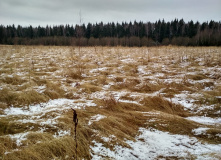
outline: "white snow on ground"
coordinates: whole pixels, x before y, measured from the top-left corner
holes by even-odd
[[[88,125],[91,125],[93,122],[98,121],[102,119],[106,118],[106,116],[99,114],[96,115],[91,117],[90,122],[89,120]]]
[[[93,69],[89,72],[92,73],[97,73],[101,71],[105,71],[109,69],[106,67],[104,67],[102,68]]]
[[[38,123],[42,126],[48,125],[54,127],[55,127],[55,126],[57,123],[57,119],[60,118],[60,115],[59,115],[54,118],[52,118],[48,117],[47,119],[40,117],[42,118],[38,119],[36,117],[32,117],[37,119],[33,120],[36,121],[33,123]]]
[[[192,109],[190,110],[194,109],[194,107],[193,102],[196,101],[190,98],[188,98],[189,93],[188,92],[184,92],[180,94],[176,94],[174,97],[174,98],[171,99],[173,103],[180,104],[183,106],[185,107],[183,108]],[[197,95],[195,96],[200,96],[198,95]],[[169,101],[171,100],[169,99],[168,99]]]
[[[123,100],[119,99],[118,102],[127,103],[132,104],[141,105],[141,104],[135,101],[125,100]]]
[[[191,94],[187,91],[185,91],[179,94],[174,95],[174,97],[170,99],[169,98],[165,98],[169,101],[172,101],[173,103],[182,105],[185,108],[183,109],[187,109],[189,110],[193,113],[199,113],[204,111],[205,110],[213,110],[215,106],[216,105],[199,105],[201,106],[194,104],[194,102],[198,101],[193,98],[196,97],[197,97],[198,100],[201,96],[203,99],[203,95],[201,94],[196,93],[192,94]],[[219,114],[219,111],[216,113]]]
[[[115,84],[112,82],[108,84],[103,86],[103,89],[106,90],[111,89],[109,88]]]
[[[197,108],[197,113],[202,112],[205,110],[213,110],[215,106],[216,105],[201,105],[201,106]],[[215,113],[215,112],[214,111],[214,113]],[[217,112],[217,114],[218,114],[218,113]]]
[[[54,100],[50,100],[49,102],[45,103],[43,103],[35,105],[31,105],[27,108],[29,109],[21,108],[12,107],[5,109],[5,114],[8,115],[36,115],[42,113],[53,111],[63,110],[68,107],[74,107],[73,104],[74,101],[73,100],[63,99],[56,99]]]
[[[208,125],[221,124],[221,118],[215,118],[200,116],[193,116],[191,117],[187,117],[186,119],[194,121],[198,123],[204,124]]]
[[[55,100],[51,100],[46,103],[42,103],[40,104],[27,106],[19,108],[20,107],[13,107],[7,108],[2,112],[5,114],[1,115],[0,116],[1,117],[14,116],[18,116],[16,122],[25,123],[30,123],[37,124],[41,125],[41,126],[37,132],[44,132],[47,128],[45,127],[50,126],[54,128],[59,128],[55,125],[57,124],[57,119],[61,117],[63,111],[67,110],[71,108],[78,109],[83,109],[87,106],[95,106],[97,105],[91,101],[93,100],[83,100],[79,102],[77,100],[63,99],[53,99]],[[11,135],[7,135],[9,136],[14,140],[16,141],[17,146],[21,146],[23,140],[26,140],[26,136],[28,132],[24,133],[22,133]],[[54,137],[61,137],[66,135],[70,135],[70,131],[62,130],[60,130],[56,133],[55,133]],[[53,112],[53,114],[49,116],[45,114]]]
[[[114,96],[115,99],[118,100],[120,96],[121,98],[121,96],[126,94],[128,93],[123,91],[119,92],[115,92],[103,91],[98,91],[93,93],[90,95],[91,100],[92,99],[94,98],[99,99],[104,99],[108,97],[109,96]]]
[[[160,112],[158,111],[152,111],[154,112],[151,111],[149,112],[140,112],[142,113],[146,116],[160,115]]]
[[[19,146],[23,145],[22,144],[22,140],[23,141],[27,139],[26,136],[30,133],[28,132],[24,132],[26,133],[21,133],[10,135],[8,135],[10,138],[16,141],[16,145]]]
[[[146,70],[146,66],[138,66],[138,72],[142,75],[147,75],[151,74],[151,71],[150,70],[144,71]]]
[[[127,64],[132,63],[136,63],[136,61],[135,60],[131,58],[128,58],[126,59],[119,60],[124,63],[129,63]]]
[[[207,130],[209,130],[209,128],[204,128],[200,127],[200,128],[193,129],[192,132],[196,135],[206,135]]]
[[[46,103],[43,103],[35,105],[30,105],[29,107],[25,108],[26,107],[22,108],[14,107],[6,108],[4,111],[5,115],[33,115],[44,114],[48,112],[55,111],[61,111],[66,109],[70,109],[70,107],[77,109],[82,109],[86,106],[96,106],[96,104],[89,100],[88,100],[84,103],[75,103],[75,100],[65,99],[55,99],[50,101]],[[3,114],[2,116],[4,116]]]
[[[27,140],[26,136],[31,132],[27,132],[23,133],[11,134],[7,135],[8,136],[13,140],[15,140],[17,146],[21,146],[22,145],[22,141],[23,141]],[[60,130],[56,133],[54,134],[56,135],[52,135],[56,138],[57,137],[62,137],[68,135],[70,135],[71,131],[70,133],[70,130]],[[41,133],[41,131],[37,131],[40,133]]]
[[[101,137],[101,139],[105,142],[109,142],[114,139],[116,139],[116,136],[112,135],[108,137]]]
[[[98,91],[91,94],[90,97],[92,99],[96,98],[97,99],[105,99],[109,97],[109,96],[113,96],[114,97],[116,101],[124,103],[131,103],[139,105],[142,105],[138,102],[140,101],[125,100],[120,97],[127,96],[135,99],[136,98],[141,99],[139,100],[143,99],[140,97],[147,96],[151,96],[149,97],[157,96],[165,89],[159,89],[161,90],[151,93],[145,93],[131,92],[124,90],[126,91]]]
[[[153,129],[140,128],[140,135],[136,136],[136,141],[125,141],[132,148],[124,148],[121,146],[116,145],[113,151],[108,148],[105,148],[102,143],[99,143],[95,141],[91,142],[95,145],[90,147],[93,159],[105,159],[107,156],[113,159],[159,159],[159,156],[175,156],[181,159],[192,159],[195,155],[197,159],[216,159],[211,157],[213,154],[209,155],[209,153],[216,152],[221,152],[221,144],[217,145],[203,144],[199,142],[196,138],[180,135],[175,135]],[[93,101],[84,99],[80,100],[58,99],[56,100],[50,100],[49,102],[22,108],[12,107],[2,110],[3,115],[0,115],[0,117],[15,116],[20,117],[16,122],[25,123],[37,123],[41,125],[40,132],[44,132],[48,124],[56,128],[57,119],[61,117],[63,111],[72,108],[83,109],[87,106],[96,106]],[[160,63],[163,59],[159,57],[159,63],[156,63],[137,67],[138,72],[140,79],[148,79],[149,83],[157,84],[156,79],[163,83],[169,84],[174,82],[182,84],[183,79],[186,74],[186,71],[178,71],[177,75],[168,76],[167,73],[176,73],[175,69],[171,70],[169,65],[177,61],[168,59],[165,63],[169,66]],[[125,91],[115,92],[117,91],[110,91],[112,86],[116,83],[110,82],[109,84],[103,86],[103,91],[93,93],[90,95],[79,94],[79,97],[83,95],[90,99],[97,98],[101,99],[108,98],[107,95],[112,96],[119,102],[139,104],[139,99],[145,96],[155,96],[162,94],[163,88],[159,91],[150,94]],[[201,94],[192,94],[187,91],[185,91],[168,100],[182,105],[187,109],[191,110],[197,113],[207,109],[214,109],[214,106],[209,106],[203,105],[199,107],[193,103],[202,96]],[[213,82],[218,85],[219,81],[213,81],[215,76],[221,72],[221,68],[218,66],[202,69],[204,75],[213,79],[194,80],[188,79],[187,81],[192,84],[201,84],[207,82]],[[187,119],[208,125],[215,125],[221,123],[221,118],[199,117],[188,117]],[[110,71],[109,67],[105,67],[102,62],[97,62],[99,68],[91,69],[88,74],[82,74],[83,77],[95,76],[101,72]],[[126,56],[119,59],[122,63],[116,70],[124,76],[123,65],[131,63],[137,63],[136,59]],[[11,135],[7,135],[14,139],[18,146],[22,145],[22,141],[26,139],[28,132]],[[55,72],[46,72],[44,73],[52,76],[41,76],[42,79],[53,78],[59,79],[66,82],[66,78],[57,75],[63,73],[59,70]],[[192,130],[195,135],[201,135],[205,134],[209,128],[204,128],[200,127]],[[57,128],[58,130],[54,135],[54,137],[62,137],[60,136],[70,135],[70,130],[61,130]],[[89,126],[94,122],[107,117],[99,114],[98,115],[92,116],[88,123]],[[46,89],[46,85],[34,88],[37,92],[42,93]],[[45,52],[52,63],[56,63],[56,59],[52,58],[53,53]],[[106,142],[110,142],[115,136],[114,135],[107,137],[99,137]],[[147,116],[160,114],[160,112],[141,112]],[[198,68],[188,68],[189,74],[194,75],[198,73],[194,71]],[[190,62],[183,62],[179,65],[183,68],[189,67]],[[29,73],[23,71],[22,73],[18,72],[17,76],[24,76]],[[133,101],[124,100],[123,96],[131,97]],[[42,72],[53,67],[47,67],[49,68],[35,69]],[[204,66],[204,59],[199,58],[198,61]],[[213,89],[213,85],[212,87],[205,87],[204,90],[209,91]],[[14,77],[14,75],[8,75],[2,74],[1,77]],[[107,77],[113,80],[115,74]],[[67,67],[62,63],[60,63],[61,68]],[[188,57],[184,57],[182,60],[186,61]],[[154,71],[162,69],[160,70],[164,73]],[[10,57],[16,57],[15,53]],[[53,114],[46,115],[50,112],[53,112]],[[1,85],[0,90],[4,89]],[[153,118],[150,120],[154,121],[156,119]],[[86,55],[80,58],[86,58]],[[215,135],[221,137],[221,134]],[[218,95],[217,99],[221,97]],[[63,52],[62,50],[57,52]],[[69,52],[66,53],[68,56]],[[111,66],[110,63],[107,65]],[[190,156],[192,153],[193,157]]]
[[[67,135],[71,135],[71,131],[69,130],[60,130],[54,135],[52,135],[56,138],[57,137],[62,137]]]
[[[43,86],[39,86],[35,88],[34,89],[39,93],[43,93],[46,89],[46,85],[41,85]]]
[[[154,129],[150,129],[140,128],[140,135],[136,137],[136,142],[130,141],[125,142],[132,148],[126,148],[117,145],[114,147],[114,151],[107,148],[102,145],[102,143],[99,143],[94,140],[93,142],[94,146],[91,146],[91,151],[92,159],[97,160],[102,159],[107,156],[112,159],[123,160],[128,160],[141,159],[139,160],[156,159],[160,156],[167,157],[176,157],[186,159],[191,159],[191,155],[195,156],[197,160],[198,159],[216,160],[216,157],[211,157],[210,153],[218,154],[221,150],[221,145],[213,145],[204,143],[204,144],[200,143],[197,139],[182,135],[177,135],[171,134]]]

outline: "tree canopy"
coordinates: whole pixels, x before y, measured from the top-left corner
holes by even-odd
[[[133,21],[135,22],[109,23],[105,24],[102,22],[93,24],[89,23],[87,25],[83,24],[74,26],[69,24],[65,25],[58,25],[42,27],[42,26],[35,27],[29,26],[25,27],[12,25],[8,25],[6,26],[0,25],[0,44],[21,44],[28,45],[26,44],[43,45],[85,45],[83,46],[92,45],[107,45],[138,46],[166,45],[172,44],[172,45],[195,46],[221,46],[221,22],[216,22],[212,20],[209,22],[205,22],[201,23],[192,21],[186,22],[182,19],[175,19],[170,22],[166,22],[163,20],[159,20],[154,23],[150,22],[141,22]],[[83,43],[77,43],[77,39],[81,39]]]

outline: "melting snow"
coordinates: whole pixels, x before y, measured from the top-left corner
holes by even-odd
[[[98,114],[96,115],[91,117],[90,122],[89,120],[88,125],[91,125],[93,122],[98,121],[102,119],[106,118],[106,116]]]
[[[69,130],[60,130],[54,135],[55,139],[57,137],[62,137],[67,135],[71,135],[71,131]]]
[[[183,92],[185,93],[177,94],[176,94],[174,98],[171,99],[173,103],[180,104],[183,106],[188,109],[193,109],[193,102],[196,101],[187,97],[189,95],[188,92]],[[197,96],[199,96],[198,94]]]
[[[38,86],[37,88],[33,88],[39,93],[43,93],[46,89],[46,85],[41,85],[43,86]]]
[[[203,135],[201,134],[205,135],[207,130],[209,130],[209,128],[203,128],[199,127],[201,128],[193,129],[192,132],[196,135]]]
[[[140,135],[136,137],[136,142],[130,141],[125,142],[132,148],[124,148],[121,146],[115,145],[114,150],[110,150],[110,149],[103,146],[102,143],[99,143],[94,140],[93,142],[94,146],[91,146],[92,153],[91,153],[94,160],[102,159],[107,156],[113,159],[124,160],[130,160],[139,159],[143,160],[150,159],[156,159],[161,156],[166,157],[170,157],[174,156],[180,158],[185,158],[190,159],[192,154],[198,159],[209,159],[214,160],[217,158],[209,158],[211,157],[210,153],[218,154],[221,150],[221,145],[203,144],[197,141],[197,139],[182,135],[173,135],[166,132],[162,132],[154,129],[150,129],[140,128]]]
[[[216,124],[220,124],[221,122],[221,118],[215,118],[200,116],[195,116],[191,117],[187,117],[186,119],[190,120],[203,124],[211,125]]]
[[[5,114],[8,115],[36,115],[42,113],[53,111],[62,110],[66,107],[74,106],[73,105],[74,100],[62,99],[54,99],[56,100],[51,100],[47,103],[43,103],[35,105],[31,105],[30,104],[29,109],[20,108],[12,107],[5,109]]]
[[[42,113],[46,114],[45,113],[53,111],[61,111],[67,109],[68,109],[71,107],[77,109],[81,109],[85,107],[86,106],[95,106],[97,105],[91,102],[93,101],[87,101],[84,103],[75,103],[75,100],[65,99],[55,99],[50,101],[46,103],[43,103],[35,105],[30,105],[27,110],[27,108],[25,108],[11,107],[4,110],[5,114],[8,115],[37,115]]]
[[[26,140],[27,138],[26,137],[29,133],[30,132],[26,132],[24,133],[20,133],[12,135],[8,135],[10,138],[16,141],[17,146],[21,146],[22,145],[22,141]]]
[[[97,73],[95,72],[105,71],[109,69],[106,67],[104,67],[102,68],[93,69],[89,72],[92,73]]]
[[[146,71],[144,70],[146,70],[146,66],[138,66],[138,70],[140,74],[144,75],[148,75],[152,73],[151,72],[150,70]]]
[[[81,109],[87,106],[95,106],[97,105],[91,101],[93,100],[82,100],[79,104],[79,102],[75,100],[65,99],[54,99],[56,100],[51,100],[48,102],[35,105],[26,106],[21,108],[17,107],[13,107],[7,108],[3,110],[4,114],[0,116],[0,117],[13,116],[19,116],[17,117],[21,119],[16,120],[16,122],[25,123],[31,123],[38,124],[42,126],[38,132],[43,132],[46,130],[46,126],[48,126],[48,125],[52,127],[57,128],[56,123],[57,125],[57,119],[61,117],[62,111],[65,110],[72,108],[79,109]],[[11,135],[7,135],[9,136],[13,139],[16,140],[17,146],[20,146],[22,141],[26,139],[26,134],[27,136],[28,132],[24,133],[22,133]],[[53,136],[55,137],[59,137],[67,135],[70,135],[70,131],[66,131],[60,130]],[[54,112],[53,115],[48,116],[50,115],[45,116],[45,115],[50,112]]]
[[[124,59],[120,60],[121,62],[129,64],[130,63],[135,63],[136,61],[135,60],[131,58],[126,58],[128,59]]]

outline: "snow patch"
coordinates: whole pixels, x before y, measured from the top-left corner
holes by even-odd
[[[50,100],[49,102],[45,103],[43,103],[35,105],[31,105],[27,108],[29,109],[24,108],[20,108],[12,107],[5,109],[4,111],[6,115],[36,115],[42,113],[54,111],[63,110],[66,108],[73,107],[73,100],[65,99],[56,99],[54,100]]]
[[[20,107],[14,107],[6,108],[4,111],[5,115],[33,115],[44,114],[48,112],[56,111],[56,112],[71,108],[80,109],[81,109],[87,106],[95,106],[97,105],[90,100],[87,100],[85,103],[81,102],[82,103],[78,103],[74,100],[66,99],[55,99],[53,100],[49,100],[49,102],[45,103],[43,103],[35,105],[31,105],[28,107],[18,108]]]
[[[46,89],[46,85],[41,85],[43,86],[38,86],[37,88],[33,88],[39,93],[43,93]]]
[[[178,158],[185,158],[190,159],[192,154],[198,159],[216,159],[209,154],[214,153],[218,153],[221,149],[221,145],[201,144],[197,139],[182,135],[174,135],[154,129],[150,129],[140,128],[140,135],[136,137],[136,142],[130,141],[125,142],[132,148],[125,148],[116,144],[113,151],[108,148],[104,147],[102,143],[99,143],[94,140],[93,143],[94,145],[90,147],[91,151],[92,159],[97,160],[102,159],[107,156],[113,159],[123,160],[142,159],[140,160],[153,159],[157,159],[161,156],[166,157],[170,157],[174,156]]]
[[[193,109],[193,102],[196,101],[192,99],[187,97],[188,96],[188,92],[183,92],[185,93],[177,94],[176,94],[174,98],[171,99],[173,103],[179,104],[183,106],[185,106],[183,107],[191,110]]]
[[[206,131],[210,129],[208,128],[203,128],[199,127],[201,128],[193,129],[192,132],[196,135],[206,135]]]
[[[90,122],[89,120],[88,125],[91,125],[93,122],[98,121],[102,119],[106,118],[106,116],[99,114],[96,115],[91,117]]]
[[[71,135],[71,131],[69,130],[60,130],[56,133],[54,133],[56,134],[52,136],[56,138],[58,137],[62,137],[67,135]]]
[[[147,75],[151,74],[151,71],[150,70],[146,71],[144,70],[146,70],[146,66],[138,66],[138,72],[143,75]]]
[[[192,117],[187,117],[186,119],[194,121],[198,123],[210,125],[219,124],[221,123],[221,118],[215,118],[200,116],[194,116]]]
[[[26,136],[30,133],[28,132],[24,132],[26,133],[21,133],[10,135],[8,135],[10,138],[16,141],[16,145],[19,146],[23,145],[22,144],[22,141],[27,140]]]
[[[96,73],[102,71],[107,71],[109,69],[106,67],[102,67],[104,68],[99,68],[90,70],[90,73]]]
[[[131,63],[135,63],[136,61],[135,60],[131,58],[129,58],[120,60],[122,62],[127,64]]]

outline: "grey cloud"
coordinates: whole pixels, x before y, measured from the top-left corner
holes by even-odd
[[[138,21],[151,21],[153,22],[159,19],[163,19],[169,21],[175,18],[183,18],[187,21],[193,19],[193,20],[206,21],[213,19],[217,21],[221,20],[221,1],[219,0],[149,0],[62,0],[46,0],[0,0],[0,19],[2,24],[14,23],[19,24],[33,24],[38,25],[54,24],[75,23],[79,23],[79,12],[81,9],[83,21],[86,23],[91,22],[93,23],[102,21],[107,22],[111,22],[132,21],[136,19]]]

